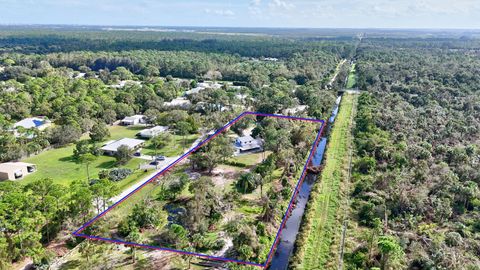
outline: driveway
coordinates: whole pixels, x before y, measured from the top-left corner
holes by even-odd
[[[110,199],[111,203],[115,203],[117,202],[137,188],[144,184],[144,183],[148,181],[154,176],[172,163],[180,157],[181,156],[176,156],[172,157],[166,157],[165,160],[160,162],[156,167],[157,167],[153,172],[134,184],[123,191],[118,195]],[[186,153],[196,146],[204,139],[205,135],[204,135],[199,138],[193,142],[190,148],[185,150],[184,153]],[[136,158],[141,158],[147,160],[152,160],[152,156],[144,155],[141,156]]]
[[[115,203],[143,184],[149,180],[158,173],[165,168],[175,161],[175,160],[179,158],[179,156],[174,156],[176,157],[166,157],[164,161],[161,161],[157,167],[152,173],[146,176],[140,181],[137,182],[123,191],[123,192],[116,196],[111,198],[110,201],[113,203]]]

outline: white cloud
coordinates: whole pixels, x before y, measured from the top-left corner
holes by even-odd
[[[232,10],[228,9],[211,9],[207,8],[203,11],[208,14],[212,14],[222,16],[234,16],[235,14]]]
[[[250,6],[260,6],[261,2],[261,0],[251,0],[250,2]]]
[[[268,4],[270,8],[278,8],[285,9],[289,10],[294,8],[295,6],[294,4],[287,2],[289,1],[277,0],[273,0]]]

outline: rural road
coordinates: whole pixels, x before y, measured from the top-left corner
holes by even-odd
[[[110,202],[113,204],[117,202],[142,185],[162,170],[164,169],[180,157],[181,156],[176,156],[172,157],[166,157],[165,160],[160,163],[158,169],[157,169],[150,174],[145,177],[140,181],[137,182],[131,186],[124,190],[118,195],[110,199]],[[197,146],[204,138],[204,134],[202,136],[193,142],[190,148],[187,149],[183,152],[185,153],[189,151],[193,148]]]

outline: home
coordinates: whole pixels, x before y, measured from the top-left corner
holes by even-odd
[[[124,126],[133,125],[144,124],[146,123],[146,119],[144,115],[132,115],[134,116],[129,116],[124,118],[121,122],[120,121],[121,125],[126,125]]]
[[[8,162],[6,163],[1,163],[0,166],[0,180],[17,180],[21,179],[25,176],[36,171],[36,165],[28,163],[20,162]]]
[[[36,117],[26,118],[14,124],[13,126],[16,130],[18,127],[22,127],[26,129],[35,128],[39,130],[43,130],[50,126],[51,126],[51,121],[50,121],[44,117],[40,116]]]
[[[117,152],[119,147],[123,145],[127,146],[131,151],[137,150],[142,147],[145,141],[143,140],[128,138],[125,138],[114,141],[112,141],[108,142],[100,148],[106,156],[107,155],[113,156]]]
[[[204,82],[202,82],[198,83],[196,87],[192,89],[185,92],[185,95],[189,95],[196,94],[206,89],[220,89],[222,86],[222,84],[216,82],[206,81]]]
[[[255,151],[262,150],[262,141],[258,139],[254,139],[252,136],[248,135],[246,136],[238,137],[235,141],[234,146],[236,150],[237,153],[241,153],[251,151]]]
[[[145,129],[141,131],[137,134],[139,137],[146,138],[151,138],[156,136],[163,132],[167,131],[169,127],[165,126],[155,126],[155,127],[147,129]]]
[[[138,81],[128,80],[120,80],[118,84],[110,85],[108,86],[115,88],[122,88],[128,85],[135,85],[140,86],[141,84],[142,83]]]
[[[42,131],[51,126],[51,121],[50,121],[44,117],[38,117],[33,117],[24,119],[18,122],[13,125],[13,129],[11,131],[15,133],[13,134],[17,137],[23,136],[27,138],[32,139],[35,137],[35,134],[29,133],[18,129],[36,129]]]
[[[191,102],[187,99],[184,97],[179,97],[174,99],[170,102],[164,102],[164,106],[171,107],[180,107],[185,108],[191,105]]]

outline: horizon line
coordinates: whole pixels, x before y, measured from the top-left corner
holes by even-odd
[[[428,30],[432,31],[480,31],[480,28],[475,28],[441,27],[437,28],[427,27],[318,27],[298,26],[294,27],[282,26],[230,26],[208,25],[199,26],[191,25],[169,25],[139,24],[77,24],[55,23],[0,23],[0,27],[8,26],[12,27],[17,26],[46,26],[44,27],[53,26],[80,27],[133,27],[137,28],[141,27],[148,28],[148,27],[155,28],[180,28],[178,29],[194,28],[237,29],[277,29],[300,30],[381,30],[392,31],[405,30],[424,31]]]

